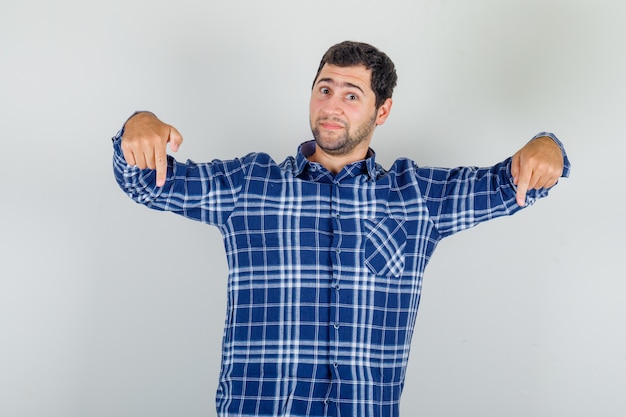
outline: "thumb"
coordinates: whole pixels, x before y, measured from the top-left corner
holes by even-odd
[[[183,142],[183,138],[179,131],[174,127],[170,125],[170,129],[169,138],[170,148],[173,152],[177,152]]]

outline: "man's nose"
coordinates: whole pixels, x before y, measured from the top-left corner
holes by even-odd
[[[337,95],[332,95],[326,102],[322,109],[325,114],[334,115],[341,114],[343,111],[342,102],[341,98]]]

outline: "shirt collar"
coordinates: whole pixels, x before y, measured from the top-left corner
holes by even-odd
[[[346,166],[338,175],[340,175],[347,171],[351,172],[350,177],[355,176],[361,173],[367,175],[371,181],[375,181],[379,175],[379,171],[382,171],[382,168],[376,164],[375,159],[376,154],[373,149],[369,148],[366,159],[364,160],[357,161]],[[311,168],[312,164],[320,166],[319,164],[313,163],[307,159],[309,156],[314,154],[316,147],[315,140],[310,140],[305,142],[304,142],[298,147],[298,151],[296,157],[295,176],[299,176]]]

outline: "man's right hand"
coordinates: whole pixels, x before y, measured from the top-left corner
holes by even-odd
[[[160,187],[165,184],[167,169],[167,144],[170,143],[170,147],[173,152],[177,151],[184,140],[176,128],[161,121],[153,114],[149,112],[139,112],[133,116],[126,122],[122,138],[121,147],[125,159],[128,164],[137,166],[141,169],[156,169],[156,185]]]

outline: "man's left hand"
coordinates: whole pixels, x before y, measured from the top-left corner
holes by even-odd
[[[516,199],[518,206],[525,206],[526,194],[529,189],[535,189],[548,188],[554,186],[562,175],[564,164],[562,152],[556,142],[549,137],[545,136],[541,136],[532,140],[512,156],[512,161],[511,172],[513,177],[514,183],[517,187]]]

